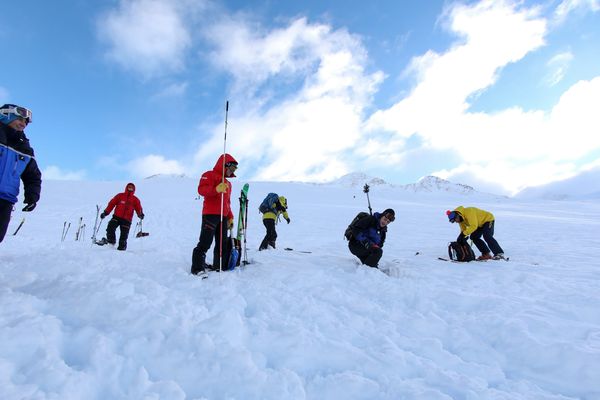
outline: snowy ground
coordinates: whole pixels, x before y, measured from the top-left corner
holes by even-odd
[[[250,187],[249,257],[253,265],[202,280],[189,274],[191,252],[196,243],[200,225],[201,200],[196,200],[196,179],[157,178],[135,183],[147,217],[143,227],[151,236],[130,241],[126,253],[89,243],[97,203],[104,207],[111,196],[124,189],[125,182],[45,182],[42,200],[16,236],[11,236],[23,214],[15,211],[6,239],[0,246],[0,399],[522,399],[600,399],[600,205],[596,202],[520,201],[477,194],[469,196],[447,193],[418,194],[373,186],[370,199],[375,210],[394,207],[398,219],[390,225],[382,266],[389,274],[357,265],[341,235],[354,215],[367,207],[361,189],[303,184],[255,183]],[[447,242],[457,237],[457,226],[448,223],[444,211],[459,205],[475,205],[493,212],[497,217],[496,236],[511,260],[460,264],[436,260],[445,255]],[[270,190],[288,196],[292,224],[278,224],[278,246],[313,252],[256,251],[264,231],[256,206]],[[74,242],[74,233],[80,216],[88,226],[85,242]],[[64,243],[60,239],[64,221],[73,224]],[[236,195],[243,182],[236,182]]]

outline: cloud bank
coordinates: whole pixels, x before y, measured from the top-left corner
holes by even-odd
[[[385,166],[391,174],[407,167],[406,160],[418,156],[421,166],[448,156],[447,167],[426,172],[466,183],[493,186],[500,192],[514,193],[526,186],[542,184],[572,175],[580,169],[580,160],[600,148],[600,138],[593,130],[600,121],[594,106],[600,99],[600,77],[580,81],[568,88],[551,109],[522,109],[518,105],[489,112],[473,110],[479,96],[496,85],[507,66],[523,62],[528,56],[545,47],[555,20],[566,18],[574,12],[596,12],[599,1],[565,0],[545,17],[543,7],[525,6],[522,2],[485,0],[470,4],[453,3],[444,10],[437,24],[455,40],[444,50],[429,50],[413,58],[404,71],[382,71],[373,65],[362,38],[344,29],[298,17],[279,21],[276,27],[267,27],[246,14],[234,14],[196,1],[123,0],[116,9],[103,16],[99,30],[108,48],[109,59],[145,77],[183,69],[187,55],[195,53],[204,55],[214,70],[229,77],[231,106],[228,149],[242,164],[240,172],[250,179],[321,181],[331,179],[352,171]],[[210,168],[223,147],[223,124],[201,125],[208,135],[189,160],[167,160],[156,154],[131,162],[138,174],[180,173],[184,164],[194,171]],[[569,50],[555,53],[540,72],[540,82],[552,87],[562,81],[575,57]],[[412,79],[412,87],[405,93],[394,96],[398,101],[386,107],[375,104],[374,98],[389,76],[399,75]],[[171,86],[163,95],[185,95],[187,84]],[[184,4],[199,12],[192,19],[186,14]]]

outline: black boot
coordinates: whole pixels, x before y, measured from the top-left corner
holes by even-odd
[[[193,253],[192,262],[191,273],[195,275],[206,272],[207,266],[205,261],[206,257],[206,253],[196,249],[194,249]]]

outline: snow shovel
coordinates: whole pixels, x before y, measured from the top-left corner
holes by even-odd
[[[137,231],[136,236],[136,238],[139,238],[149,236],[149,233],[147,232],[143,232],[142,225],[142,220],[140,220],[136,225],[136,231],[138,226],[139,226],[139,231]]]

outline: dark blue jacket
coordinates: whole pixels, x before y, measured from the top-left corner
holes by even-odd
[[[34,152],[30,145],[28,140],[23,132],[16,131],[4,123],[0,122],[0,199],[8,201],[12,203],[16,203],[19,192],[20,180],[22,180],[24,185],[24,203],[33,203],[39,200],[41,189],[41,173],[34,157]]]
[[[381,217],[380,213],[375,212],[373,215],[368,215],[358,220],[354,225],[352,229],[352,240],[356,240],[367,247],[374,243],[382,248],[386,238],[387,227],[380,227],[379,221]]]

